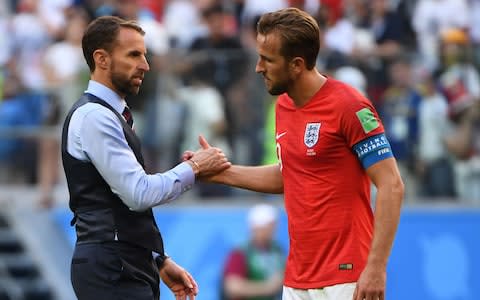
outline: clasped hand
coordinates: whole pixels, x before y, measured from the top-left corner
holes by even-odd
[[[231,166],[231,162],[229,162],[224,152],[219,148],[211,147],[203,136],[199,136],[199,141],[201,148],[195,152],[191,151],[185,151],[182,157],[183,161],[190,160],[194,161],[198,169],[198,177],[208,177],[219,173],[223,171]]]

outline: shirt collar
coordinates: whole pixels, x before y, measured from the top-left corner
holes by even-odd
[[[100,83],[93,80],[90,80],[88,84],[87,90],[85,92],[93,95],[105,101],[117,111],[121,114],[125,108],[126,104],[125,100],[119,97],[119,95],[112,90],[106,86]]]

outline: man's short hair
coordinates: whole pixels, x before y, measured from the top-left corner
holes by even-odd
[[[95,63],[93,57],[94,52],[99,49],[103,49],[110,53],[113,50],[120,28],[130,28],[144,35],[145,33],[141,27],[134,21],[128,21],[115,16],[102,16],[92,21],[87,27],[82,39],[82,46],[84,57],[92,73],[95,69]]]
[[[279,34],[281,41],[281,47],[280,52],[288,61],[296,57],[302,57],[305,61],[307,69],[311,70],[315,67],[320,45],[320,32],[318,24],[314,18],[307,13],[297,8],[287,8],[262,15],[257,25],[257,30],[258,34],[265,35],[272,33]]]

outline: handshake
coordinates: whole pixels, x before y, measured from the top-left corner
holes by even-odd
[[[203,179],[209,181],[213,176],[218,174],[229,168],[231,164],[221,149],[215,147],[211,147],[203,136],[199,136],[199,141],[201,148],[195,152],[188,150],[184,152],[182,156],[182,160],[190,165],[195,173],[195,177]]]

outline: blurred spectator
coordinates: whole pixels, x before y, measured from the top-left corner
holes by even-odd
[[[343,8],[338,6],[338,1],[322,1],[321,5],[318,12],[318,24],[325,30],[323,39],[324,39],[325,46],[333,51],[337,51],[345,55],[352,55],[355,47],[355,28],[352,22],[343,15]]]
[[[412,20],[413,27],[416,33],[418,45],[418,50],[422,59],[430,70],[435,70],[438,66],[440,35],[444,30],[451,28],[460,28],[466,30],[471,27],[471,22],[467,0],[418,0],[418,1],[413,13]]]
[[[470,40],[465,31],[458,29],[449,29],[442,32],[442,45],[441,49],[442,71],[439,78],[439,83],[449,103],[449,111],[452,122],[452,131],[447,137],[447,146],[450,151],[457,159],[455,163],[456,180],[458,195],[464,202],[480,204],[480,104],[480,77],[472,62],[470,49]]]
[[[74,2],[73,6],[76,6],[81,8],[85,10],[91,20],[95,18],[99,15],[98,13],[102,6],[106,2],[111,2],[111,0],[106,1],[104,0],[74,0]]]
[[[190,47],[190,56],[186,58],[190,61],[190,65],[186,65],[184,74],[188,74],[194,64],[201,64],[208,65],[213,71],[212,75],[209,79],[209,83],[218,89],[222,95],[225,101],[224,106],[227,123],[227,138],[231,148],[234,149],[234,135],[237,129],[235,121],[235,104],[243,104],[242,98],[244,100],[243,88],[239,84],[241,78],[245,75],[247,54],[240,40],[237,36],[228,36],[224,31],[224,18],[227,13],[219,3],[206,8],[202,11],[202,15],[208,27],[208,35],[203,37],[199,37],[195,39]]]
[[[3,66],[5,66],[10,59],[12,55],[12,46],[13,38],[10,31],[9,32],[8,11],[6,10],[0,9],[0,70],[4,71],[3,70]],[[1,93],[0,96],[1,99]]]
[[[394,0],[389,2],[395,10],[405,31],[404,34],[403,39],[406,45],[405,46],[411,51],[416,51],[417,43],[416,34],[413,28],[412,20],[412,16],[418,0]]]
[[[197,7],[195,5],[194,1],[188,0],[170,0],[166,6],[164,17],[163,19],[168,33],[172,40],[173,47],[184,48],[188,48],[194,39],[206,32],[206,28],[201,23],[201,17]]]
[[[283,277],[285,260],[285,256],[284,252],[274,239],[275,232],[278,218],[278,213],[276,208],[268,204],[258,204],[251,208],[248,214],[248,223],[251,233],[250,239],[244,246],[234,249],[229,255],[224,268],[223,279],[223,287],[222,300],[245,300],[250,299],[277,300],[281,299],[281,293],[283,285]]]
[[[241,0],[241,10],[240,14],[241,14],[240,24],[247,24],[251,21],[258,16],[270,11],[273,11],[287,7],[287,0],[265,0],[261,1],[255,0]]]
[[[22,100],[20,95],[23,93],[20,80],[12,74],[9,77],[5,78],[6,82],[4,93],[2,98],[2,102],[0,102],[0,128],[3,130],[21,125],[25,122],[25,118],[21,116],[26,112],[22,108]],[[21,143],[19,139],[11,139],[3,135],[0,140],[0,161],[2,162],[2,166],[8,167],[7,164],[11,162],[15,153],[18,153]]]
[[[326,37],[327,25],[324,17],[320,16],[318,19],[320,34],[320,47],[316,65],[319,70],[322,70],[322,73],[328,76],[333,76],[334,71],[339,68],[348,65],[352,65],[353,61],[351,57],[337,50],[330,48],[325,39]],[[320,15],[322,12],[320,10]]]
[[[469,32],[472,40],[472,44],[474,53],[474,62],[477,68],[480,69],[480,1],[476,0],[470,0],[469,2],[471,6],[470,8],[471,18],[472,24],[471,22],[471,27]]]
[[[10,1],[3,1],[1,2],[0,3],[0,18],[3,18],[9,16],[12,10]]]
[[[76,100],[72,94],[79,91],[77,80],[82,78],[78,76],[85,75],[88,79],[88,69],[84,66],[82,49],[81,48],[81,41],[83,33],[89,20],[83,10],[71,10],[61,39],[56,42],[51,44],[45,51],[43,59],[43,69],[46,81],[46,90],[56,94],[60,101],[59,105],[62,107],[62,111],[66,111]]]
[[[56,39],[60,37],[68,20],[65,11],[69,9],[73,5],[75,0],[33,0],[38,2],[39,8],[39,13],[43,21],[47,24],[50,35]]]
[[[455,166],[457,191],[459,196],[463,201],[463,203],[480,205],[480,101],[477,100],[470,106],[464,109],[460,114],[457,121],[454,126],[453,131],[447,136],[447,147],[457,159]]]
[[[316,0],[265,0],[261,1],[253,0],[236,0],[237,5],[239,24],[244,25],[251,22],[256,17],[265,13],[288,7],[295,7],[306,11],[313,15],[316,15],[322,1]]]
[[[440,55],[441,63],[439,71],[439,84],[449,103],[451,117],[455,118],[462,110],[471,105],[472,102],[480,98],[480,77],[478,72],[473,64],[471,54],[471,50],[469,38],[465,31],[458,29],[447,29],[442,32],[441,37],[441,50]]]
[[[148,126],[145,129],[144,136],[145,147],[142,147],[142,151],[148,159],[149,168],[153,170],[161,170],[166,168],[170,168],[178,163],[180,159],[179,154],[186,149],[181,149],[181,141],[186,130],[188,130],[185,126],[186,110],[185,106],[179,99],[179,92],[183,86],[175,76],[170,76],[167,74],[162,74],[159,83],[159,93],[155,102],[151,102],[147,107],[145,114],[145,119]],[[190,150],[196,150],[198,147]]]
[[[388,68],[392,60],[405,50],[407,42],[406,33],[408,32],[407,23],[402,21],[403,19],[389,0],[375,0],[371,1],[353,0],[355,4],[353,14],[353,19],[356,23],[355,33],[354,50],[352,54],[353,59],[357,62],[358,66],[364,73],[367,78],[367,92],[369,97],[374,103],[378,105],[382,95],[388,84]]]
[[[63,38],[46,49],[43,59],[43,65],[46,82],[45,85],[45,90],[49,96],[49,102],[47,106],[44,122],[45,128],[52,129],[57,134],[42,136],[39,140],[39,154],[38,181],[40,188],[40,199],[39,204],[44,207],[49,207],[53,205],[53,193],[55,184],[58,182],[60,171],[60,147],[58,137],[60,133],[61,129],[60,121],[66,116],[68,108],[77,100],[75,95],[81,94],[88,79],[89,70],[84,63],[81,47],[81,40],[85,29],[89,21],[88,17],[83,10],[78,9],[71,10],[66,25]]]
[[[343,66],[337,69],[336,69],[333,76],[337,79],[344,82],[353,87],[366,96],[367,82],[366,78],[362,72],[358,68],[351,66]]]
[[[422,97],[418,110],[419,127],[418,148],[418,154],[416,158],[415,168],[419,176],[420,183],[419,190],[421,196],[428,197],[447,197],[451,198],[455,196],[455,181],[452,162],[444,141],[449,127],[448,106],[447,100],[439,91],[432,76],[428,70],[423,70],[419,77],[418,75],[420,89]]]
[[[186,111],[186,116],[183,120],[184,124],[184,131],[181,149],[187,149],[196,150],[199,146],[198,138],[201,134],[207,139],[212,146],[221,148],[228,157],[231,152],[225,134],[227,124],[224,109],[224,102],[219,91],[208,82],[208,78],[212,76],[211,69],[201,63],[194,66],[190,76],[190,84],[178,90],[177,95],[180,101],[185,105]],[[195,188],[201,198],[211,197],[217,197],[230,195],[231,187],[198,182]]]
[[[148,8],[152,13],[155,19],[161,23],[162,19],[164,11],[165,2],[169,1],[167,0],[140,0],[143,4],[143,6]]]
[[[42,104],[44,100],[41,95],[29,93],[23,86],[21,81],[14,72],[8,72],[5,81],[4,98],[0,105],[0,128],[5,135],[0,136],[0,167],[2,180],[11,183],[20,183],[33,184],[36,180],[36,154],[35,139],[30,136],[18,136],[19,132],[26,133],[28,129],[34,130],[38,128],[41,123],[42,117]]]
[[[11,36],[13,39],[13,51],[14,57],[12,57],[16,68],[12,71],[18,72],[19,77],[24,87],[30,90],[42,92],[45,87],[45,80],[43,72],[42,58],[46,48],[53,40],[57,31],[53,32],[47,21],[40,12],[40,4],[39,0],[20,0],[17,7],[17,12],[13,17],[10,24]]]
[[[403,57],[399,57],[389,66],[389,77],[391,82],[383,96],[380,114],[385,126],[385,132],[397,161],[400,170],[406,186],[407,198],[411,199],[416,192],[416,181],[412,174],[414,160],[418,143],[418,108],[421,100],[421,96],[414,86],[412,80],[412,75],[411,64],[408,58]]]

